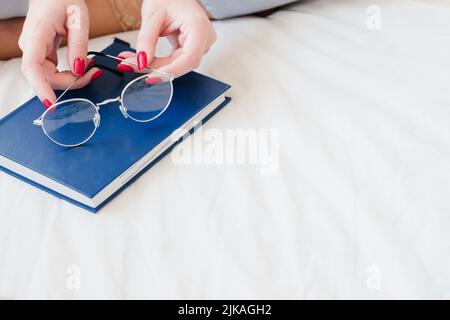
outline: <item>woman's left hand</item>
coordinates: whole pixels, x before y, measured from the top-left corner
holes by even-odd
[[[195,0],[144,0],[142,8],[142,24],[137,43],[137,55],[130,52],[123,52],[119,56],[136,61],[138,66],[134,67],[129,64],[123,63],[119,64],[119,69],[123,71],[141,71],[147,67],[160,70],[176,77],[183,75],[195,69],[200,65],[203,55],[206,53],[216,40],[216,34],[206,12],[200,4]],[[154,57],[156,48],[159,37],[167,37],[175,49],[169,57]]]

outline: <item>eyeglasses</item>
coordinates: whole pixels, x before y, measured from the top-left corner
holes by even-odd
[[[44,112],[38,119],[34,120],[33,124],[37,126],[41,126],[44,133],[51,141],[60,146],[65,147],[75,147],[83,145],[91,139],[100,125],[100,107],[115,102],[119,102],[119,109],[124,117],[139,123],[148,123],[160,117],[167,109],[172,101],[173,93],[173,76],[157,69],[149,69],[150,73],[139,77],[129,82],[122,91],[120,96],[105,100],[99,103],[94,103],[88,99],[80,98],[69,99],[64,101],[60,101],[65,94],[71,89],[78,79],[78,78],[59,96],[55,103]],[[111,58],[121,62],[125,60],[107,54],[96,52],[89,52],[88,56],[94,55]],[[123,73],[105,66],[93,65],[90,68],[97,66],[123,77]],[[145,82],[150,76],[152,80],[150,84]],[[126,59],[126,63],[137,65],[137,64]]]

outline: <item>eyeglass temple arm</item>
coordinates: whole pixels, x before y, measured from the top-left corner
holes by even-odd
[[[93,68],[95,67],[100,68],[104,70],[106,70],[112,73],[121,78],[125,77],[124,76],[124,73],[122,72],[97,63],[91,65],[86,68],[86,72],[87,72]]]
[[[137,66],[137,63],[111,55],[102,52],[90,51],[86,54],[89,55],[93,55],[105,57],[111,58],[117,61],[125,62]]]
[[[115,56],[103,53],[104,52],[89,51],[88,54],[89,55],[99,56],[106,57],[113,59],[117,61],[124,62],[127,64],[132,64],[130,65],[139,66],[136,62],[125,59],[120,58]],[[159,73],[163,74],[173,81],[174,77],[173,75],[158,69],[153,69],[146,67],[148,68],[144,68],[150,72],[155,71]],[[123,75],[121,72],[107,67],[100,65],[101,67],[118,75],[119,73]],[[91,66],[92,67],[96,65]]]
[[[95,63],[86,68],[86,72],[95,67],[99,67],[112,73],[119,77],[124,77],[124,73],[115,69],[109,67],[101,64]],[[88,56],[93,56],[91,55],[98,56],[109,57],[109,56],[105,54],[100,52],[90,51],[89,53],[88,51]],[[118,58],[114,60],[122,60]]]
[[[86,54],[89,56],[92,55],[96,56],[107,57],[115,60],[121,62],[126,62],[127,64],[131,64],[137,66],[137,63],[135,63],[132,61],[116,57],[115,56],[103,53],[103,52],[90,51]],[[124,74],[123,73],[119,71],[108,67],[103,65],[97,64],[95,64],[89,67],[89,69],[90,69],[95,66],[98,66],[103,68],[121,77],[123,77]]]

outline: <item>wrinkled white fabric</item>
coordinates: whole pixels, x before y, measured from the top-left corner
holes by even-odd
[[[177,165],[167,156],[97,215],[93,215],[0,172],[0,298],[394,298],[450,298],[450,196],[450,40],[450,6],[447,1],[391,0],[318,0],[294,5],[266,19],[251,17],[214,23],[219,35],[218,42],[206,57],[200,71],[232,85],[233,102],[205,125],[205,129],[278,129],[280,137],[279,173],[267,176],[261,175],[258,166]],[[20,60],[0,63],[0,116],[4,116],[31,96],[32,92],[20,72]],[[89,49],[100,50],[111,42],[112,36],[91,40]],[[366,26],[378,26],[372,15],[378,10],[381,18],[380,30],[372,30]],[[138,32],[116,35],[134,43]],[[60,53],[62,61],[66,52],[63,48]]]

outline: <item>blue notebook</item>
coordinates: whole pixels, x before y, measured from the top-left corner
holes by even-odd
[[[170,106],[162,116],[150,123],[142,124],[124,118],[116,104],[100,108],[101,125],[92,139],[85,145],[74,148],[66,148],[56,145],[46,137],[41,128],[32,124],[45,110],[37,96],[0,120],[0,170],[12,175],[54,195],[92,212],[96,212],[116,196],[163,157],[171,151],[174,146],[183,139],[173,140],[173,133],[179,129],[192,132],[198,122],[204,123],[230,101],[225,95],[230,86],[226,84],[194,72],[174,80],[174,95]],[[109,72],[104,72],[103,76],[83,89],[71,91],[64,96],[64,100],[77,97],[86,98],[94,102],[102,101],[108,98],[119,96],[122,90],[128,82],[139,75],[129,73],[122,79]],[[116,55],[125,50],[131,50],[129,44],[116,38],[114,43],[102,52],[112,55]],[[97,63],[113,68],[117,66],[112,59],[96,57]]]

